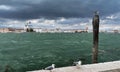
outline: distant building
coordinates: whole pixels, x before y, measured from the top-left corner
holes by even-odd
[[[0,28],[0,32],[3,33],[10,32],[8,28]]]
[[[42,30],[41,28],[34,28],[32,29],[36,32],[40,32],[41,34]]]
[[[30,22],[29,22],[25,25],[24,30],[27,32],[34,32],[34,31],[30,24],[32,23]]]
[[[19,27],[19,29],[13,28],[0,28],[0,33],[4,33],[13,32],[21,33],[19,32],[25,32],[24,29],[20,29]]]
[[[114,30],[113,29],[114,33],[119,33],[119,31],[118,30]]]

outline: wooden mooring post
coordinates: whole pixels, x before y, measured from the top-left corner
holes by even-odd
[[[98,49],[99,35],[99,16],[97,10],[94,15],[92,23],[93,25],[93,47],[92,51],[93,51],[92,59],[92,63],[97,63],[98,61]]]

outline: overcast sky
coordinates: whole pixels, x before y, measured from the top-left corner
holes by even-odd
[[[119,27],[120,23],[120,0],[0,0],[0,24],[1,26],[18,27],[23,27],[26,22],[31,21],[33,25],[37,27],[50,28],[58,28],[56,27],[63,28],[74,28],[81,29],[86,27],[87,26],[91,27],[91,20],[93,16],[94,11],[99,11],[101,20],[100,24],[102,27],[103,28],[110,28],[107,26],[114,27]]]

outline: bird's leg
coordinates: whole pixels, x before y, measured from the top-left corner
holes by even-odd
[[[53,72],[51,69],[50,72]]]
[[[55,72],[53,68],[52,70],[49,71],[51,72]]]
[[[76,65],[76,68],[79,69],[80,69],[80,65]]]

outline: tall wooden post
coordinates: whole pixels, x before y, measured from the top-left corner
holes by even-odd
[[[98,12],[95,12],[92,23],[93,25],[93,47],[92,51],[93,51],[92,59],[92,63],[97,63],[98,61],[98,48],[99,34],[99,17]]]

